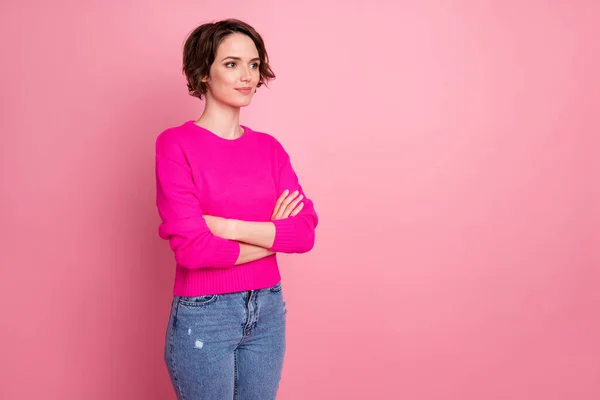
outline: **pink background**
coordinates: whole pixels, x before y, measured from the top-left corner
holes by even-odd
[[[281,257],[289,324],[289,344],[279,399],[331,399],[590,400],[600,398],[599,192],[600,66],[599,1],[443,1],[217,1],[19,2],[12,0],[1,4],[0,205],[0,344],[0,399],[174,399],[161,353],[175,267],[168,245],[157,237],[158,218],[154,202],[154,139],[161,130],[201,114],[201,103],[189,97],[179,68],[184,37],[199,23],[232,16],[249,21],[264,35],[278,80],[260,91],[241,122],[279,137],[289,151],[307,192],[313,197],[321,218],[316,248],[306,255]]]

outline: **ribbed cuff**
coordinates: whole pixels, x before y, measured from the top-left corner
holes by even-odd
[[[220,252],[220,256],[218,261],[217,266],[228,267],[234,266],[238,259],[240,254],[241,248],[239,242],[229,240],[224,242],[224,244]]]
[[[276,228],[276,232],[274,241],[273,245],[270,250],[277,252],[290,252],[294,250],[295,227],[294,224],[295,224],[294,217],[277,220],[272,221]]]

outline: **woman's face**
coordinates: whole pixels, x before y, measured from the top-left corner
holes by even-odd
[[[235,107],[244,107],[250,103],[260,78],[259,67],[260,61],[257,49],[252,39],[243,34],[235,33],[227,36],[218,47],[214,62],[211,66],[209,76],[202,80],[208,84],[207,100],[211,98],[221,103]]]

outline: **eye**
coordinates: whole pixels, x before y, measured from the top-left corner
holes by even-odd
[[[229,62],[224,65],[229,68],[230,68],[234,66],[235,66],[235,62]]]
[[[251,63],[252,68],[256,69],[259,68],[260,64],[258,63],[253,63],[252,65]]]

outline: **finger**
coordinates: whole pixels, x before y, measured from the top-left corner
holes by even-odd
[[[291,212],[290,216],[295,216],[301,211],[304,206],[304,202],[302,202]]]
[[[276,211],[280,206],[281,204],[285,199],[289,193],[289,191],[287,188],[279,197],[276,202],[275,209]]]
[[[289,204],[298,196],[299,192],[297,189],[296,191],[291,194],[288,196],[286,198],[280,205],[278,214],[280,217],[284,217],[285,211]]]
[[[272,215],[272,220],[278,214],[281,204],[287,196],[289,193],[289,189],[286,189],[279,197],[276,202]]]
[[[303,195],[299,195],[296,199],[288,204],[285,209],[283,213],[286,216],[284,217],[288,217],[291,213],[296,207],[297,205],[304,197]]]

